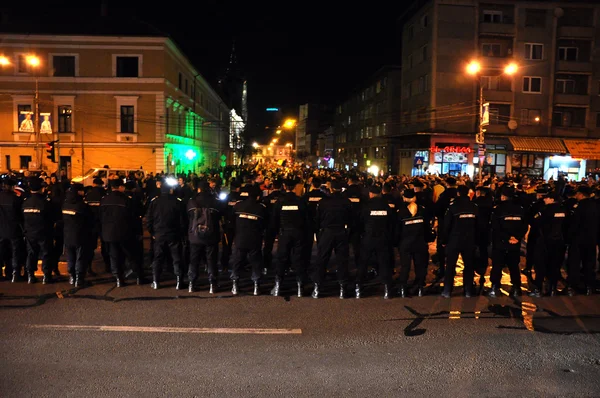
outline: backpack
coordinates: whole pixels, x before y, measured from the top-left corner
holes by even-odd
[[[215,236],[213,213],[212,209],[205,207],[200,208],[196,208],[195,210],[193,222],[192,226],[194,234],[200,239],[209,239]]]

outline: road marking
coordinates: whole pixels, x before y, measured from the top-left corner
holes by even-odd
[[[97,326],[91,325],[29,325],[30,327],[35,328],[61,330],[84,331],[122,332],[162,333],[180,333],[203,334],[302,334],[302,329],[283,329],[239,328],[193,328],[171,327],[153,327],[131,326],[113,326],[101,325]]]

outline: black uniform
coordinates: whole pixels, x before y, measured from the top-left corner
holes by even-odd
[[[390,286],[392,279],[392,267],[390,255],[391,247],[393,247],[394,229],[394,225],[396,221],[396,209],[391,207],[389,201],[382,197],[375,197],[364,203],[361,213],[360,224],[362,226],[361,253],[361,257],[357,272],[357,284],[361,285],[364,281],[367,273],[370,255],[376,255],[379,268],[379,274],[383,283]]]
[[[535,284],[540,293],[543,289],[543,282],[547,275],[552,290],[555,290],[565,253],[565,241],[564,236],[566,229],[567,211],[558,203],[553,203],[543,207],[539,213],[534,218],[536,228],[539,233],[535,247],[535,262],[536,266],[535,271]]]
[[[64,238],[63,223],[61,209],[63,203],[65,199],[65,190],[63,186],[60,182],[56,182],[48,187],[47,194],[52,203],[52,208],[55,212],[53,217],[54,219],[53,237],[51,241],[50,252],[48,256],[48,261],[53,272],[57,275],[59,275],[58,264],[64,248]]]
[[[276,255],[276,262],[275,277],[277,282],[282,282],[286,271],[291,265],[296,272],[296,276],[297,282],[302,283],[306,280],[306,274],[307,272],[305,258],[306,232],[309,225],[309,217],[306,202],[293,192],[286,192],[282,195],[280,195],[272,210],[271,230],[276,231],[278,238],[278,245]]]
[[[147,228],[154,240],[154,258],[152,264],[153,278],[154,282],[158,282],[164,266],[168,252],[173,263],[174,274],[179,278],[183,275],[181,267],[182,253],[182,240],[187,231],[187,220],[183,201],[175,195],[163,190],[160,196],[152,199],[146,215]]]
[[[218,279],[218,247],[220,236],[220,222],[223,212],[221,203],[209,192],[202,191],[188,201],[187,206],[188,228],[188,239],[190,243],[190,264],[188,275],[191,285],[196,280],[201,259],[207,259],[208,279],[209,283],[216,283]],[[194,221],[201,210],[205,208],[207,213],[210,213],[207,221],[211,224],[202,235],[197,233],[197,227]]]
[[[353,256],[356,268],[358,269],[359,261],[361,257],[360,252],[361,245],[360,238],[360,228],[359,221],[362,210],[362,206],[366,199],[363,189],[363,187],[357,184],[350,184],[343,193],[343,196],[351,202],[352,216],[347,222],[349,235],[348,239],[349,245],[352,248]]]
[[[121,283],[123,279],[123,268],[126,259],[134,265],[140,278],[142,274],[142,265],[137,254],[136,245],[136,228],[137,216],[132,201],[126,194],[116,190],[112,190],[100,200],[100,213],[102,237],[105,242],[108,243],[111,266],[111,271],[116,278],[118,283]]]
[[[337,275],[338,281],[341,285],[346,282],[348,269],[349,245],[349,238],[348,225],[352,220],[354,213],[352,207],[352,202],[338,191],[334,191],[330,196],[322,199],[319,203],[317,210],[317,227],[319,231],[317,237],[317,241],[318,257],[317,262],[311,273],[311,279],[316,284],[320,284],[323,282],[325,270],[328,265],[333,250],[335,250],[337,265]]]
[[[225,201],[226,205],[223,211],[223,234],[220,265],[219,272],[223,272],[228,269],[232,250],[232,246],[235,236],[235,216],[234,207],[241,198],[239,191],[234,191],[229,193]]]
[[[270,225],[268,225],[265,234],[263,248],[263,256],[264,268],[267,270],[272,270],[272,262],[274,243],[277,235],[277,231],[272,229]],[[274,207],[277,202],[278,198],[282,196],[283,192],[280,190],[273,190],[270,194],[263,198],[263,201],[262,201],[266,208],[266,212],[269,218],[272,216]]]
[[[502,201],[494,207],[491,218],[492,234],[492,268],[490,278],[494,290],[500,287],[502,270],[505,266],[509,268],[511,282],[514,291],[520,291],[521,284],[519,264],[520,260],[520,252],[521,242],[527,231],[527,224],[525,217],[524,209],[518,204],[511,200]],[[518,240],[516,243],[510,243],[511,236]]]
[[[143,220],[145,213],[145,208],[142,195],[138,190],[135,189],[131,190],[125,190],[124,193],[126,195],[131,199],[132,207],[134,211],[134,222],[133,226],[134,240],[133,246],[135,255],[138,260],[134,265],[129,260],[129,266],[132,270],[137,272],[135,268],[135,264],[139,263],[142,268],[145,260],[144,259],[143,230],[144,232]]]
[[[67,257],[68,271],[71,276],[80,278],[84,277],[88,266],[87,261],[89,254],[90,237],[93,231],[94,215],[89,206],[85,203],[84,198],[74,191],[68,191],[62,207],[62,216],[64,227],[64,240]]]
[[[22,205],[23,201],[15,194],[13,190],[2,190],[0,193],[0,251],[1,249],[0,257],[2,260],[10,258],[13,275],[20,274],[20,270],[21,266],[19,261],[23,247],[23,218]],[[6,273],[8,277],[8,269]]]
[[[442,233],[440,237],[441,242],[446,245],[447,261],[448,268],[446,270],[444,284],[444,292],[450,294],[453,286],[456,267],[459,255],[462,257],[464,265],[463,274],[464,289],[466,294],[470,294],[473,286],[474,274],[474,268],[473,264],[475,247],[477,233],[478,213],[478,207],[466,196],[457,196],[449,207],[444,217],[444,223]]]
[[[51,203],[51,199],[40,193],[34,193],[23,202],[23,211],[25,235],[27,243],[27,256],[26,267],[29,274],[33,275],[37,269],[37,263],[40,257],[42,261],[42,269],[46,278],[50,278],[53,270],[49,261],[49,257],[53,242],[53,231],[57,212]]]
[[[100,201],[106,194],[106,190],[102,187],[92,187],[87,193],[85,197],[85,201],[90,208],[94,216],[94,222],[91,231],[90,239],[91,243],[89,249],[88,267],[91,269],[91,265],[94,257],[94,251],[97,247],[99,238],[100,240],[100,250],[105,266],[106,272],[110,272],[110,259],[108,246],[102,237],[101,230],[100,207]]]
[[[262,247],[264,233],[268,220],[265,205],[261,203],[252,196],[247,196],[246,199],[239,202],[234,206],[235,220],[235,236],[232,255],[233,259],[231,279],[237,282],[239,279],[239,271],[243,264],[247,258],[252,270],[252,279],[256,284],[260,281],[263,262],[261,249]]]
[[[541,209],[545,206],[544,202],[542,198],[540,198],[533,202],[529,208],[525,207],[523,209],[528,209],[527,214],[527,221],[529,225],[529,231],[527,236],[526,251],[526,263],[525,270],[529,271],[534,270],[536,257],[535,252],[536,242],[539,236],[539,225],[534,218],[540,213]]]
[[[438,230],[442,230],[444,223],[444,217],[449,207],[454,199],[457,195],[457,188],[453,187],[449,187],[444,190],[440,195],[435,205],[434,214],[438,221]],[[437,256],[439,263],[438,277],[443,276],[445,272],[446,258],[446,254],[445,249],[440,240],[438,239],[436,247],[437,251]]]
[[[475,270],[480,277],[480,285],[484,280],[489,262],[489,254],[488,247],[490,244],[490,234],[491,228],[490,224],[492,211],[494,206],[492,197],[490,193],[474,198],[474,202],[478,207],[478,232],[476,238],[476,253],[474,266]]]
[[[408,281],[411,264],[411,259],[414,263],[415,285],[419,287],[424,287],[429,256],[428,247],[428,243],[432,226],[432,221],[429,217],[429,212],[422,206],[417,206],[416,214],[412,215],[407,206],[404,205],[399,207],[397,216],[398,220],[395,233],[395,241],[399,243],[400,271],[399,282],[401,286],[405,286]]]
[[[582,271],[585,279],[585,284],[588,289],[594,289],[595,279],[596,248],[598,229],[598,211],[597,206],[594,200],[590,198],[586,198],[579,201],[574,210],[572,218],[569,224],[568,238],[569,248],[569,255],[568,259],[569,269],[567,282],[570,288],[575,289],[579,287]]]
[[[303,197],[306,203],[308,214],[308,227],[306,231],[305,260],[304,260],[306,264],[310,264],[312,255],[312,251],[315,238],[314,238],[318,231],[317,226],[317,207],[321,200],[328,195],[319,189],[313,189],[306,193]]]

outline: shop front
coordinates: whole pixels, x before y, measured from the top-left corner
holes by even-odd
[[[540,138],[524,137],[508,137],[513,150],[510,154],[508,168],[512,174],[527,176],[531,178],[549,180],[551,177],[555,179],[559,176],[559,170],[567,170],[560,173],[571,174],[568,170],[573,168],[574,163],[566,157],[568,151],[564,144],[562,139],[547,137]]]
[[[470,144],[466,143],[458,144],[439,142],[431,145],[429,152],[429,162],[428,173],[442,175],[460,176],[466,174],[473,178],[474,168],[472,164],[473,160],[473,149]]]

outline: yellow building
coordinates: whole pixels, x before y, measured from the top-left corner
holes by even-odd
[[[0,170],[40,169],[55,173],[59,165],[47,158],[46,143],[59,139],[57,159],[69,176],[76,176],[91,168],[108,165],[112,168],[143,169],[147,172],[187,172],[219,167],[223,155],[228,155],[229,110],[220,96],[200,74],[169,37],[141,37],[0,34]]]

